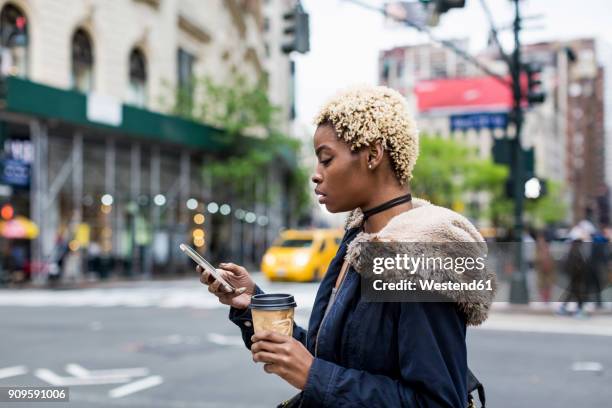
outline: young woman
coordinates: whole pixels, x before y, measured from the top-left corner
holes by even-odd
[[[468,403],[467,381],[466,324],[479,324],[485,320],[494,293],[458,294],[445,292],[450,302],[367,302],[362,298],[360,288],[360,243],[375,241],[389,242],[436,243],[475,243],[480,255],[487,254],[484,240],[474,227],[461,215],[410,196],[409,182],[418,154],[418,132],[401,95],[386,87],[359,87],[342,92],[328,102],[317,116],[314,143],[318,164],[312,179],[319,202],[331,212],[351,211],[342,243],[318,290],[307,331],[295,325],[292,337],[267,332],[254,335],[249,307],[251,296],[261,292],[243,267],[230,263],[220,264],[222,275],[240,291],[228,295],[211,276],[199,269],[201,280],[221,302],[231,306],[229,318],[240,327],[245,344],[251,350],[254,361],[264,363],[264,371],[278,375],[302,392],[285,406],[318,407],[466,407]],[[433,270],[428,277],[439,282],[462,278]],[[487,279],[494,285],[494,277],[485,269],[469,277]]]

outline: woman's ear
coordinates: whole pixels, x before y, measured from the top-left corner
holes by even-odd
[[[373,169],[377,167],[383,160],[384,150],[380,142],[376,142],[367,148],[368,154],[368,169]]]

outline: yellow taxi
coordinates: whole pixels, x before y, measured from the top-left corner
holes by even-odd
[[[343,230],[321,229],[314,229],[310,230],[287,230],[282,232],[265,254],[262,260],[261,269],[264,275],[271,280],[314,281],[321,280],[325,274],[330,262],[338,250],[343,234]]]

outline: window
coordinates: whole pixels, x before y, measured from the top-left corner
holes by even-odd
[[[386,57],[383,61],[382,68],[382,74],[381,72],[382,79],[383,81],[387,81],[389,80],[390,70],[390,62]]]
[[[23,12],[15,6],[10,3],[3,7],[0,13],[0,72],[2,76],[10,75],[14,75],[23,77],[27,76],[28,65],[27,61],[28,51],[28,43],[27,20]]]
[[[128,102],[136,106],[141,107],[146,106],[147,100],[147,80],[146,61],[143,53],[140,49],[136,48],[130,53],[129,60],[129,89]]]
[[[75,30],[72,40],[72,87],[77,90],[84,93],[91,92],[93,89],[93,68],[94,62],[91,39],[88,33],[82,29]]]
[[[275,246],[277,246],[281,247],[302,248],[308,248],[312,246],[312,240],[308,239],[288,239],[282,241]]]
[[[178,61],[177,66],[178,70],[177,74],[178,90],[179,91],[178,98],[179,105],[185,105],[191,106],[193,103],[193,91],[192,87],[193,75],[193,68],[195,61],[195,57],[191,54],[180,48],[179,48],[177,56]]]
[[[404,64],[403,60],[399,60],[397,61],[396,70],[396,78],[400,80],[403,79],[404,71]]]

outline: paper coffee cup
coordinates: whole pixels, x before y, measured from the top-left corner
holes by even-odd
[[[250,306],[252,314],[254,331],[257,333],[265,330],[274,332],[285,335],[292,336],[294,316],[294,308],[297,306],[293,296],[288,294],[260,294],[252,296]]]

